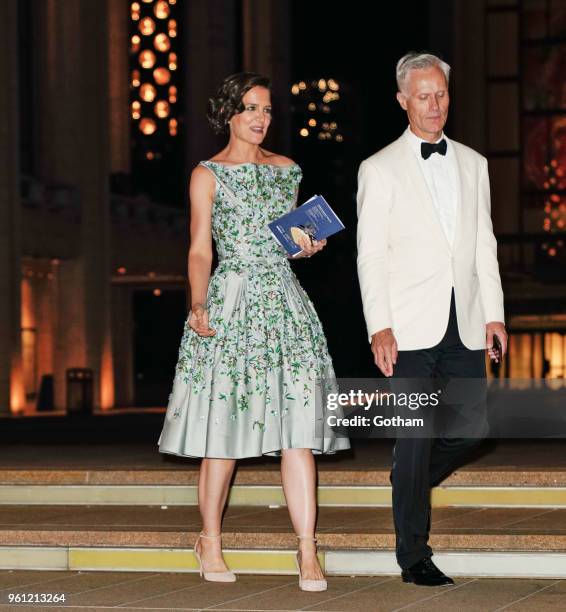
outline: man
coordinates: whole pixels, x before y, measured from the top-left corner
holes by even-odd
[[[398,103],[407,113],[409,126],[400,138],[362,162],[359,172],[358,207],[358,271],[365,317],[375,363],[384,375],[398,381],[417,378],[431,382],[434,377],[485,379],[485,348],[492,359],[497,360],[506,352],[507,336],[504,325],[503,296],[498,267],[496,241],[492,230],[487,160],[471,149],[446,137],[443,132],[449,109],[448,85],[450,66],[434,55],[409,53],[397,63]],[[428,538],[430,527],[430,489],[449,474],[478,440],[449,437],[412,438],[398,435],[395,444],[391,477],[393,489],[393,510],[396,533],[396,554],[404,582],[432,586],[454,584],[432,562]],[[500,349],[494,346],[494,337],[498,338]]]

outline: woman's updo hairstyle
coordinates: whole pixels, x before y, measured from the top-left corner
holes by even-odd
[[[228,124],[231,118],[244,110],[242,99],[249,90],[257,86],[271,90],[271,84],[269,78],[263,76],[256,73],[248,72],[243,72],[231,75],[224,79],[217,91],[215,96],[209,99],[207,109],[207,117],[210,125],[216,134],[228,132]]]

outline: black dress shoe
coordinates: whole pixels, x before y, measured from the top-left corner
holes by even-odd
[[[409,568],[402,571],[402,580],[406,583],[413,583],[417,585],[428,586],[445,586],[454,585],[454,581],[438,569],[432,561],[430,557],[426,557]]]

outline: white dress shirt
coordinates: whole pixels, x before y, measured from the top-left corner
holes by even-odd
[[[427,160],[423,159],[421,152],[421,143],[425,141],[413,133],[409,126],[407,130],[411,146],[417,158],[438,215],[444,233],[450,246],[453,246],[458,203],[458,168],[454,148],[449,139],[442,135],[438,142],[444,138],[447,143],[447,151],[445,156],[435,152]]]

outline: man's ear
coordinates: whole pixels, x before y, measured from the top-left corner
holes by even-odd
[[[407,103],[405,95],[402,92],[398,91],[396,95],[397,100],[402,108],[406,111],[407,109]]]

